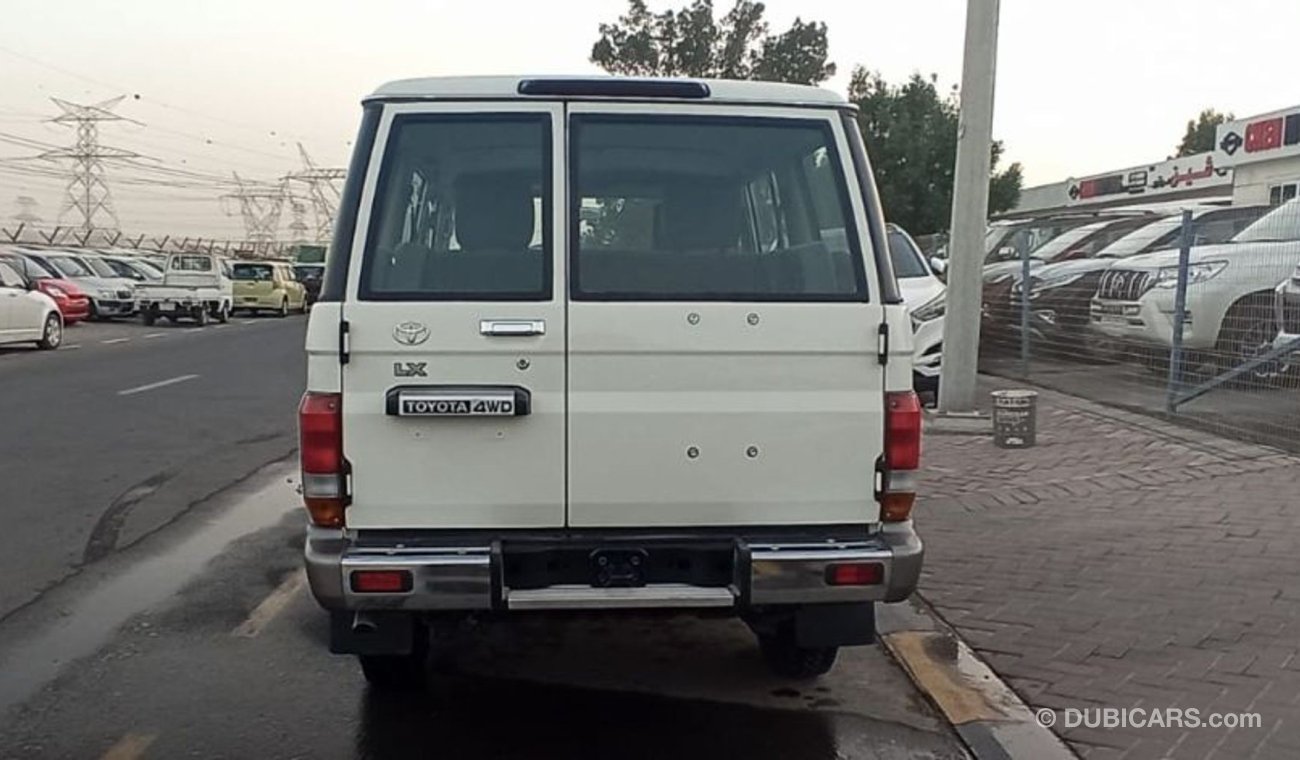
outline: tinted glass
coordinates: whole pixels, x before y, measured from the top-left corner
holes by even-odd
[[[21,288],[26,286],[21,276],[5,262],[0,262],[0,286],[11,288]]]
[[[387,143],[363,261],[360,298],[373,300],[550,300],[551,216],[550,128],[549,115],[522,115],[425,116],[396,118]]]
[[[212,258],[205,256],[195,256],[181,255],[173,258],[170,265],[172,271],[195,272],[208,272],[212,271]]]
[[[572,119],[572,293],[578,300],[629,300],[844,301],[865,300],[866,288],[850,217],[847,191],[830,124],[823,121],[719,118],[582,115]]]
[[[111,266],[103,260],[93,257],[84,257],[82,260],[93,272],[96,276],[106,278],[119,278],[125,275],[120,274]]]
[[[92,272],[81,263],[75,259],[64,256],[49,256],[48,260],[52,266],[56,268],[61,274],[67,277],[90,277],[94,276]]]
[[[931,274],[929,268],[921,257],[920,252],[912,246],[906,235],[896,231],[890,231],[888,235],[890,254],[896,276],[900,278],[906,278],[923,277]]]
[[[272,266],[263,264],[233,264],[231,278],[238,281],[268,281],[272,279]]]

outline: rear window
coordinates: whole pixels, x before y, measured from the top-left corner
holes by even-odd
[[[212,258],[205,256],[192,256],[180,255],[173,258],[170,265],[172,271],[193,272],[208,272],[212,271]]]
[[[263,264],[233,264],[231,278],[238,281],[270,281],[273,277],[273,270],[272,266]]]
[[[494,114],[490,115],[425,115],[397,117],[392,124],[379,179],[362,268],[359,298],[370,300],[549,300],[551,296],[551,140],[548,114]]]
[[[72,278],[83,277],[92,277],[93,273],[80,262],[75,259],[64,256],[50,256],[48,260],[63,276]]]
[[[575,300],[865,301],[865,279],[853,229],[846,186],[830,123],[819,120],[603,115],[577,115],[571,121],[571,264],[571,292]]]

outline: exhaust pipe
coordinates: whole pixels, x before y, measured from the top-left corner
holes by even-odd
[[[355,613],[351,628],[352,633],[358,635],[367,635],[376,633],[379,628],[378,624],[370,613],[359,611]]]

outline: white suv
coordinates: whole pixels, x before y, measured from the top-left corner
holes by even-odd
[[[1288,278],[1300,263],[1300,201],[1291,201],[1270,211],[1224,244],[1196,246],[1190,252],[1183,334],[1183,344],[1189,351],[1205,353],[1225,366],[1235,366],[1270,349],[1278,330],[1274,315],[1275,291],[1279,283]],[[1172,250],[1131,257],[1117,263],[1103,274],[1091,305],[1091,326],[1106,336],[1166,352],[1172,343],[1179,251]],[[1251,374],[1262,380],[1276,369],[1263,367]]]
[[[874,642],[874,602],[905,599],[917,585],[923,549],[910,520],[920,442],[920,407],[911,387],[911,329],[889,258],[884,222],[853,110],[836,95],[810,87],[753,82],[489,77],[398,81],[368,97],[320,297],[307,328],[308,388],[300,407],[302,488],[310,519],[305,552],[311,590],[332,615],[331,651],[358,654],[367,679],[382,687],[419,682],[430,641],[468,616],[542,610],[703,609],[738,615],[754,628],[768,663],[781,674],[809,677],[830,669],[839,646]]]

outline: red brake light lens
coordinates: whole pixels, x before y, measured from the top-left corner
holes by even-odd
[[[832,564],[826,568],[826,584],[836,586],[863,586],[880,584],[884,578],[884,568],[882,564],[877,562],[863,562],[859,563]]]
[[[314,524],[324,527],[342,527],[344,523],[344,483],[345,465],[342,446],[342,395],[334,393],[309,392],[303,396],[299,409],[300,456],[304,502]]]
[[[886,394],[886,420],[885,465],[890,470],[914,470],[920,467],[922,412],[919,399],[915,391],[890,392]]]
[[[404,570],[358,570],[351,573],[350,580],[351,589],[355,592],[364,593],[404,593],[412,590],[413,582],[411,572]]]

